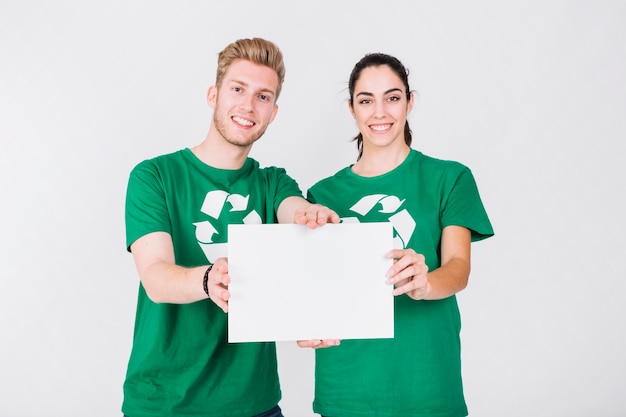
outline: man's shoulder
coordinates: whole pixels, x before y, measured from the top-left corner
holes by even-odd
[[[247,163],[250,164],[250,169],[262,175],[267,176],[282,175],[286,175],[286,168],[274,165],[261,166],[259,162],[252,158],[248,158]]]
[[[184,163],[184,150],[180,150],[165,154],[163,154],[147,158],[137,163],[133,169],[133,171],[146,170],[150,170],[159,169],[159,167],[162,167]]]
[[[184,155],[187,149],[177,150],[172,152],[158,155],[147,159],[141,162],[150,162],[154,164],[171,163],[175,163],[184,160]]]

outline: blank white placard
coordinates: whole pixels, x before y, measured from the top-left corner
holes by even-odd
[[[312,230],[303,225],[285,224],[228,225],[228,250],[229,274],[231,278],[228,320],[228,342],[276,341],[328,339],[393,338],[393,304],[392,286],[385,283],[385,274],[394,262],[384,255],[393,248],[393,230],[390,222],[374,223],[352,223],[330,224]]]

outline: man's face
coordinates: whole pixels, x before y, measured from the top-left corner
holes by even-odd
[[[273,121],[278,109],[275,103],[278,83],[278,77],[274,69],[245,60],[237,60],[230,66],[219,88],[213,87],[209,88],[208,100],[209,104],[214,110],[214,125],[221,136],[230,144],[245,147],[250,146],[263,135],[268,125]]]

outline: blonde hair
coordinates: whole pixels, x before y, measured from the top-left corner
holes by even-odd
[[[285,75],[285,68],[282,53],[276,44],[270,41],[260,38],[252,38],[250,39],[240,39],[226,46],[218,55],[218,63],[216,79],[216,86],[219,87],[226,73],[233,62],[239,59],[247,60],[257,64],[266,66],[274,70],[277,74],[278,78],[278,82],[276,94],[276,100],[280,94]]]

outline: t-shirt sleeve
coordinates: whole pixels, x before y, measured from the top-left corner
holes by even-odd
[[[161,179],[156,165],[151,161],[144,161],[136,166],[130,173],[127,189],[125,208],[126,238],[127,251],[130,251],[131,244],[139,238],[150,233],[160,231],[171,233],[171,226]]]
[[[274,217],[273,221],[276,222],[276,214],[280,205],[284,199],[294,196],[303,197],[301,189],[295,180],[287,174],[284,168],[273,167],[271,176],[273,185],[275,186],[269,188],[273,191],[273,209]]]
[[[442,227],[453,225],[467,227],[471,232],[471,241],[478,241],[493,236],[494,232],[490,221],[481,199],[479,193],[473,174],[469,168],[463,167],[454,181],[446,196],[441,216]]]
[[[311,190],[312,189],[308,189],[306,198],[310,203],[315,204],[316,204],[316,200]]]

